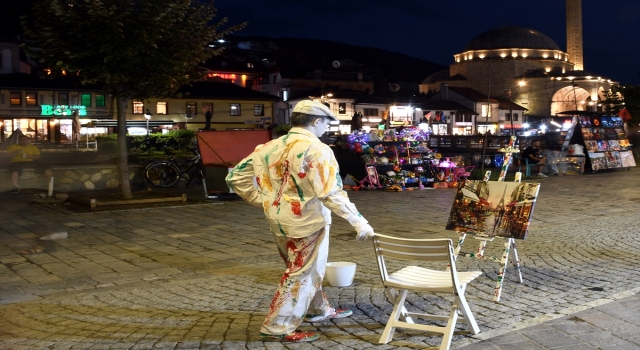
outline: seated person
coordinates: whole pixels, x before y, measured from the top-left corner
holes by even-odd
[[[30,138],[24,135],[19,137],[19,143],[10,145],[7,149],[7,153],[13,156],[10,162],[9,169],[14,193],[20,193],[20,188],[18,182],[19,177],[24,169],[29,168],[33,168],[37,172],[43,172],[48,184],[53,175],[52,170],[47,166],[37,161],[40,157],[40,152],[38,148],[30,143]]]
[[[530,164],[534,164],[538,167],[538,172],[537,177],[548,177],[542,173],[543,169],[546,164],[547,158],[542,156],[540,152],[541,152],[540,147],[540,141],[537,140],[532,142],[532,144],[524,150],[522,154],[522,158],[527,160]]]
[[[542,153],[546,158],[547,160],[545,168],[546,170],[545,172],[552,175],[560,175],[558,164],[558,160],[561,154],[561,145],[554,143],[548,143],[546,149]],[[564,173],[564,167],[563,169],[562,173]]]

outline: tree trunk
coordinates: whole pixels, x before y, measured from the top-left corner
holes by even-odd
[[[132,199],[132,194],[129,179],[128,154],[126,134],[127,136],[126,118],[126,114],[128,103],[131,98],[119,96],[117,98],[117,152],[118,154],[117,163],[119,174],[119,178],[121,193],[124,199]]]

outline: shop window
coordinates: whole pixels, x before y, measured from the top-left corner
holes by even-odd
[[[512,121],[511,115],[510,113],[506,113],[506,119],[504,120],[508,121]],[[518,121],[518,113],[513,113],[513,121]]]
[[[29,106],[36,106],[38,105],[37,100],[37,93],[35,92],[27,92],[26,95],[26,105]]]
[[[81,93],[81,106],[90,107],[91,105],[91,94],[87,94],[83,93],[82,95]]]
[[[205,113],[209,112],[213,114],[213,103],[202,103],[202,114],[207,114]]]
[[[190,102],[186,103],[186,114],[189,115],[196,115],[197,113],[197,103],[188,103]]]
[[[156,107],[156,114],[161,115],[166,115],[168,112],[168,107],[167,102],[157,102]]]
[[[378,109],[368,108],[364,108],[363,111],[363,115],[366,117],[377,117],[379,116],[379,112]]]
[[[144,106],[143,102],[139,101],[133,101],[133,114],[143,114],[144,112]]]
[[[22,104],[22,93],[20,92],[11,92],[10,95],[10,104],[13,106],[21,106]]]
[[[254,107],[254,116],[264,116],[264,104],[255,104]]]
[[[58,105],[69,105],[69,94],[67,93],[58,93]]]
[[[471,122],[472,120],[472,116],[470,115],[464,115],[456,114],[455,117],[455,122]]]
[[[230,104],[230,115],[233,116],[239,116],[241,115],[241,111],[240,104]]]
[[[105,95],[95,95],[96,105],[96,107],[104,107],[106,106]]]
[[[338,110],[339,114],[346,114],[346,103],[338,103]]]

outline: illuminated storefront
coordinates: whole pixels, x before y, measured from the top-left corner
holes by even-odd
[[[40,106],[40,115],[31,117],[15,118],[0,117],[0,142],[6,139],[19,129],[21,133],[28,136],[36,143],[71,143],[79,139],[93,138],[97,135],[102,134],[106,134],[109,132],[108,128],[94,126],[96,120],[111,118],[107,115],[101,117],[96,115],[92,116],[87,111],[86,106],[76,105],[48,105],[44,104]],[[74,120],[74,112],[78,112],[79,127],[75,129]]]

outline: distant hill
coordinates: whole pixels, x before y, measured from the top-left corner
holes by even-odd
[[[363,69],[367,75],[371,75],[377,83],[401,83],[418,84],[431,74],[449,67],[425,60],[398,53],[376,48],[352,45],[329,41],[311,39],[289,38],[280,38],[233,36],[235,41],[250,40],[248,41],[265,42],[272,41],[280,48],[265,55],[276,60],[278,66],[293,69],[303,69],[307,70],[322,69],[337,69],[332,66],[332,62],[337,61],[355,62],[355,67],[343,66],[339,69]]]

